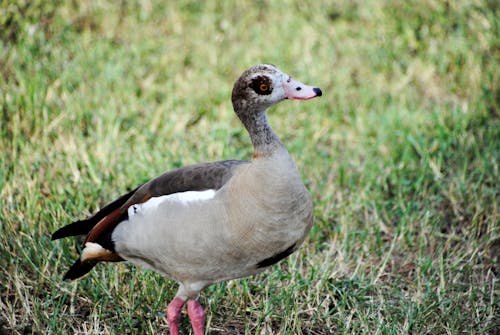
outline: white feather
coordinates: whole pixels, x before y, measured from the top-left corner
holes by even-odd
[[[186,205],[191,202],[198,201],[202,201],[212,199],[215,195],[215,190],[211,189],[203,191],[192,191],[180,192],[168,195],[157,197],[153,197],[144,203],[138,204],[133,205],[128,208],[128,213],[129,217],[133,216],[137,213],[156,209],[162,203],[166,201],[180,204],[181,205]]]
[[[81,261],[85,261],[87,259],[95,257],[100,254],[107,251],[102,247],[102,246],[97,243],[90,242],[86,242],[85,244],[85,248],[83,250],[81,254]]]

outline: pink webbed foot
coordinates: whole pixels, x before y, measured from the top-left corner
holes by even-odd
[[[175,297],[169,304],[167,307],[166,311],[167,317],[167,321],[169,325],[170,331],[170,335],[178,335],[179,333],[179,323],[181,312],[181,310],[185,302],[185,301],[178,297]]]
[[[188,303],[188,314],[191,321],[192,326],[194,334],[195,335],[204,335],[205,313],[204,309],[203,308],[200,303],[196,300],[189,300]]]

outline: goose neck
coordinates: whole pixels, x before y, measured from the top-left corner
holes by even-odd
[[[265,109],[261,111],[249,113],[237,113],[240,119],[248,132],[254,148],[254,158],[260,158],[270,156],[278,150],[284,147],[278,136],[271,127],[268,121]]]

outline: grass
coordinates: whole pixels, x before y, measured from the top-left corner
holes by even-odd
[[[75,257],[79,239],[50,242],[50,233],[57,228],[88,215],[119,194],[167,170],[196,162],[251,157],[250,141],[232,111],[229,94],[234,80],[248,67],[261,62],[273,63],[303,82],[322,87],[323,98],[307,102],[284,102],[269,112],[269,119],[294,158],[315,201],[315,225],[300,251],[261,275],[211,286],[202,293],[201,302],[208,307],[207,323],[211,334],[499,334],[498,257],[500,250],[498,207],[500,146],[499,98],[499,7],[495,1],[330,1],[242,2],[165,2],[59,1],[55,4],[39,1],[4,4],[0,13],[0,298],[0,333],[87,334],[168,333],[163,309],[176,291],[176,283],[128,264],[103,264],[82,280],[63,283],[62,276]],[[187,335],[190,328],[184,316],[182,328]]]

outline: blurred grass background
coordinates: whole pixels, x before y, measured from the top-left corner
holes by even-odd
[[[315,225],[301,251],[261,275],[215,285],[204,291],[200,300],[207,308],[209,334],[499,334],[498,259],[500,248],[498,210],[500,145],[499,98],[499,6],[497,1],[261,1],[120,1],[20,0],[0,2],[0,334],[119,334],[168,333],[163,309],[176,291],[174,282],[127,264],[103,264],[82,280],[63,283],[62,276],[75,257],[78,238],[52,243],[49,234],[57,228],[88,215],[119,194],[167,170],[194,162],[251,157],[251,143],[232,111],[230,94],[233,82],[247,67],[264,62],[272,63],[303,82],[323,88],[324,96],[308,102],[284,102],[270,111],[269,119],[296,161],[315,203]],[[185,316],[182,327],[187,335],[191,329]]]

